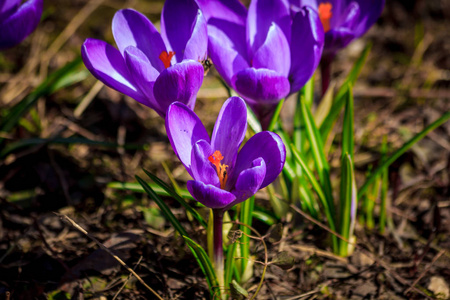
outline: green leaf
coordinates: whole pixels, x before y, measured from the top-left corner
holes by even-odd
[[[346,99],[346,104],[345,108],[343,124],[342,141],[342,155],[344,156],[347,154],[349,154],[352,161],[354,160],[354,106],[352,88],[349,84],[347,91],[345,99]]]
[[[267,129],[267,131],[273,131],[273,130],[275,126],[278,122],[279,116],[285,99],[283,97],[278,103],[275,109],[274,113]]]
[[[250,229],[246,226],[241,226],[241,231],[245,233],[241,238],[241,255],[244,259],[241,262],[241,275],[244,272],[248,262],[248,258],[250,257],[250,239],[247,235],[251,235]],[[247,200],[241,203],[240,222],[249,226],[252,226],[252,214],[254,209],[254,205],[255,197],[253,196]]]
[[[143,187],[144,191],[148,194],[150,198],[154,200],[155,202],[160,208],[162,212],[172,225],[179,233],[182,236],[188,236],[188,235],[184,228],[179,222],[165,203],[148,184],[142,179],[140,177],[136,175],[135,177],[139,183]]]
[[[220,297],[221,293],[217,279],[217,278],[210,260],[204,249],[201,246],[185,235],[183,237],[188,245],[204,274],[207,280],[208,285],[210,289],[211,299],[221,299]]]
[[[307,166],[301,157],[299,152],[295,149],[293,145],[291,145],[292,150],[295,158],[302,168],[306,177],[307,177],[310,182],[320,201],[323,207],[325,215],[326,215],[329,226],[332,231],[336,231],[334,216],[334,212],[332,213],[328,202],[324,192],[321,186],[314,176],[311,170]],[[332,234],[333,249],[336,251],[338,248],[338,242],[336,236]]]
[[[160,179],[155,175],[144,169],[144,171],[150,178],[152,180],[165,191],[184,207],[204,228],[207,228],[207,224],[206,222],[201,215],[186,202],[176,191]],[[192,198],[192,196],[189,197]]]
[[[74,84],[83,80],[88,76],[89,72],[84,67],[80,56],[74,60],[48,76],[46,80],[42,83],[31,93],[25,98],[11,108],[7,116],[0,122],[0,132],[8,132],[16,126],[20,119],[36,102],[39,98],[51,94],[64,87]],[[0,138],[0,144],[4,139]]]
[[[253,111],[251,110],[249,106],[247,106],[247,122],[250,127],[253,131],[255,133],[261,132],[262,130],[260,123]]]
[[[133,183],[129,182],[125,183],[119,182],[111,182],[106,186],[109,188],[120,190],[127,190],[133,192],[141,192],[141,193],[145,192],[141,185],[138,183]],[[158,185],[153,183],[149,184],[149,185],[158,195],[163,196],[170,196],[172,195]],[[192,196],[190,195],[189,191],[185,189],[181,189],[180,192],[180,196],[184,198],[188,198],[194,200]]]
[[[320,127],[320,133],[323,141],[326,141],[331,130],[345,103],[345,95],[349,86],[354,86],[355,82],[359,75],[371,49],[372,44],[367,44],[367,45],[354,65],[352,69],[341,87],[337,93],[333,104],[327,116],[323,122]]]
[[[15,142],[6,145],[0,152],[0,158],[5,156],[18,150],[31,146],[41,145],[48,144],[82,144],[102,147],[109,148],[115,148],[122,147],[126,149],[141,149],[145,148],[145,145],[141,145],[131,144],[120,145],[116,143],[98,141],[90,140],[85,138],[75,137],[70,137],[66,138],[60,137],[53,138],[34,138],[19,140]]]
[[[359,190],[358,195],[359,199],[367,190],[367,189],[377,176],[383,172],[383,170],[389,166],[403,154],[407,151],[416,143],[426,136],[428,133],[446,122],[450,119],[450,112],[446,112],[442,116],[432,123],[404,144],[401,148],[396,151],[387,159],[376,168],[366,180]]]
[[[346,240],[350,240],[353,235],[355,224],[357,208],[357,191],[352,160],[351,155],[347,153],[341,157],[341,177],[340,200],[340,233]],[[345,257],[349,254],[348,251],[349,245],[345,240],[340,240],[339,255]]]
[[[325,155],[324,151],[323,142],[321,137],[316,126],[310,110],[303,101],[299,101],[302,116],[305,126],[306,132],[311,149],[311,151],[319,177],[322,188],[328,203],[328,208],[333,216],[335,211],[333,202],[331,184],[329,172],[330,168]]]

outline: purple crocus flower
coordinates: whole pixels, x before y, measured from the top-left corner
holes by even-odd
[[[86,66],[95,77],[110,87],[122,93],[155,110],[160,116],[164,117],[168,106],[173,102],[178,101],[184,103],[193,109],[197,93],[203,81],[204,70],[201,62],[207,57],[207,35],[206,22],[196,3],[192,0],[166,0],[161,17],[161,35],[153,25],[143,14],[131,9],[119,10],[115,15],[112,22],[112,32],[119,50],[103,41],[90,38],[85,41],[82,47],[82,57]]]
[[[318,15],[313,9],[306,7],[302,9],[291,19],[289,5],[287,0],[252,0],[248,10],[237,0],[196,0],[208,21],[208,34],[209,38],[208,49],[211,58],[216,68],[227,84],[239,93],[254,110],[265,129],[279,100],[301,89],[313,74],[320,60],[323,46],[323,29]]]
[[[20,0],[0,0],[0,49],[4,49],[9,48],[18,44],[27,37],[30,33],[34,31],[39,23],[43,9],[43,0],[29,0],[22,4]]]
[[[184,104],[177,102],[170,105],[166,117],[166,130],[171,144],[178,157],[194,180],[188,181],[187,187],[192,196],[198,201],[209,208],[224,210],[251,197],[260,189],[273,182],[283,169],[286,156],[285,147],[279,136],[272,132],[264,131],[256,134],[238,151],[245,135],[247,124],[247,112],[245,102],[239,97],[231,97],[224,104],[220,112],[213,131],[211,139],[197,115]]]
[[[324,55],[334,55],[338,50],[347,46],[352,40],[361,36],[374,24],[379,17],[383,9],[385,0],[290,0],[291,4],[291,8],[294,13],[300,10],[303,6],[308,5],[318,12],[325,31],[325,36]]]

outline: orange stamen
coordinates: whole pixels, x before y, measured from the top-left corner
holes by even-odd
[[[218,175],[221,186],[221,189],[224,189],[225,187],[228,176],[226,170],[229,166],[228,165],[220,164],[220,161],[222,161],[224,157],[223,156],[219,150],[216,150],[212,155],[208,157],[208,160],[216,167],[216,171]]]
[[[170,67],[171,63],[170,63],[172,58],[175,54],[175,52],[173,51],[169,51],[167,54],[167,51],[162,51],[160,55],[159,56],[160,59],[163,63],[165,67],[166,68]]]
[[[326,3],[320,3],[318,8],[319,16],[325,32],[327,32],[331,29],[330,26],[330,18],[331,20],[333,13],[332,15],[331,9],[332,11],[332,4],[328,2],[324,2]]]

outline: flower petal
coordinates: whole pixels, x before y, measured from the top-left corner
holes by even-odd
[[[250,58],[252,58],[252,54],[256,52],[266,39],[269,29],[273,22],[277,24],[285,35],[286,37],[290,37],[291,23],[289,7],[289,4],[287,0],[253,0],[250,4],[247,19],[247,41],[250,53]]]
[[[203,13],[208,23],[211,18],[227,21],[227,22],[237,24],[245,27],[245,22],[247,14],[247,10],[239,0],[196,0],[196,1]]]
[[[191,156],[191,168],[192,176],[195,180],[203,182],[207,184],[211,184],[219,188],[220,186],[220,182],[216,171],[214,167],[211,163],[208,158],[213,154],[214,150],[208,142],[204,140],[198,140],[193,146],[193,150]]]
[[[246,68],[235,75],[232,79],[232,85],[236,90],[240,94],[250,103],[256,103],[260,102],[269,103],[275,103],[289,94],[290,87],[289,82],[286,77],[272,70],[250,68]]]
[[[251,168],[254,160],[261,157],[264,161],[266,166],[266,174],[260,188],[262,188],[273,182],[283,169],[286,157],[286,149],[280,137],[275,133],[267,131],[263,131],[254,135],[242,148],[238,154],[234,170],[232,176],[230,184],[237,180],[236,176],[244,170]]]
[[[335,53],[339,50],[347,46],[352,40],[356,38],[354,33],[351,29],[340,27],[342,28],[338,28],[332,29],[325,34],[324,53],[328,55]]]
[[[7,18],[16,11],[21,3],[21,0],[2,0],[4,1],[0,1],[0,22],[5,19]]]
[[[29,0],[23,4],[14,12],[11,10],[18,7],[15,3],[7,3],[1,8],[5,10],[2,13],[3,17],[7,17],[1,22],[0,39],[0,49],[5,49],[18,44],[34,31],[39,23],[42,14],[43,6],[43,0]]]
[[[141,13],[132,9],[124,9],[118,11],[114,16],[112,23],[112,31],[117,45],[123,56],[125,48],[129,46],[135,46],[145,53],[154,68],[160,72],[164,70],[165,67],[159,56],[166,48],[160,34],[152,23]]]
[[[233,194],[229,192],[216,187],[214,185],[208,184],[198,181],[187,181],[187,187],[190,193],[197,201],[210,208],[216,209],[225,207],[232,203],[236,198]]]
[[[323,49],[324,41],[324,33],[323,26],[317,13],[312,9],[308,7],[304,7],[294,16],[292,27],[291,50],[291,62],[290,77],[291,86],[290,93],[294,93],[301,89],[310,78],[319,64]]]
[[[202,64],[196,61],[190,60],[186,60],[182,62],[175,64],[161,72],[155,83],[153,90],[155,98],[163,110],[164,112],[170,104],[176,101],[182,102],[192,109],[194,108],[197,93],[202,83],[204,75],[204,70]]]
[[[191,161],[193,144],[200,140],[204,140],[210,144],[210,138],[204,126],[196,114],[188,107],[184,103],[175,102],[169,106],[165,120],[166,132],[173,149],[174,149],[175,153],[186,168],[190,175],[193,176],[191,170]]]
[[[207,48],[207,40],[206,21],[199,10],[197,4],[193,1],[167,0],[164,5],[161,15],[161,34],[163,39],[171,48],[175,53],[176,62],[181,62],[184,58],[196,60],[196,61],[205,59]],[[193,40],[188,47],[188,43],[192,38]]]
[[[159,75],[159,73],[151,64],[147,57],[140,49],[133,46],[128,46],[124,52],[124,59],[132,78],[133,78],[136,85],[145,96],[146,96],[145,101],[143,104],[155,110],[159,115],[164,116],[165,114],[165,110],[162,110],[159,104],[155,99],[153,93],[153,87],[156,80]]]
[[[136,88],[135,83],[124,62],[124,60],[119,51],[112,46],[103,41],[89,38],[83,44],[81,52],[84,63],[88,70],[98,79],[108,86],[124,94],[125,94],[142,103],[146,103],[147,101],[146,97]]]
[[[245,26],[223,20],[215,19],[210,19],[208,26],[208,37],[209,35],[208,51],[214,65],[219,73],[228,85],[232,86],[231,78],[238,72],[250,66],[247,59],[247,50],[245,40]]]
[[[236,158],[238,150],[245,136],[247,125],[247,109],[244,100],[239,97],[231,97],[223,105],[216,121],[212,135],[211,142],[214,151],[219,150],[224,158],[221,163],[229,166],[227,170],[229,174],[232,171]]]
[[[354,30],[355,36],[358,37],[362,36],[377,20],[380,16],[383,10],[385,4],[385,0],[357,0],[360,9],[359,20],[358,24]]]
[[[246,200],[255,194],[260,188],[263,182],[266,175],[266,165],[263,158],[260,157],[254,160],[251,164],[251,168],[243,170],[239,175],[235,184],[234,188],[231,192],[236,196],[236,201],[233,202],[233,206],[234,205]]]
[[[276,23],[272,23],[264,43],[255,53],[253,60],[253,67],[257,68],[264,68],[275,71],[285,77],[288,77],[291,63],[290,47],[287,39],[284,34],[281,30]]]
[[[343,27],[351,29],[355,28],[358,24],[360,15],[360,9],[358,3],[354,2],[351,2],[347,7],[344,12],[340,17],[340,19],[338,23],[337,23],[339,27]]]
[[[207,51],[208,39],[207,26],[206,21],[201,11],[199,9],[195,20],[195,24],[193,29],[192,34],[186,45],[184,52],[184,59],[192,59],[198,61],[204,61],[207,57]]]

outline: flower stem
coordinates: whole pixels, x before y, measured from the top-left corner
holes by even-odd
[[[223,244],[223,217],[224,211],[221,209],[213,209],[213,220],[214,242],[214,267],[219,286],[222,291],[225,289],[224,282],[224,267]],[[222,299],[226,299],[226,293],[222,292]]]
[[[322,97],[324,96],[329,86],[331,78],[331,64],[333,60],[334,56],[335,55],[323,55],[320,64],[321,75],[321,79]]]

